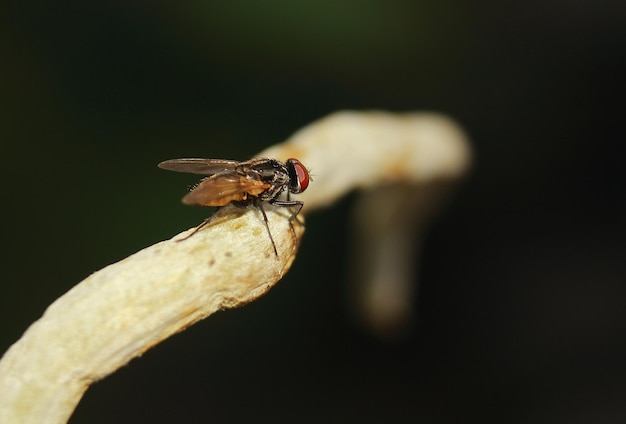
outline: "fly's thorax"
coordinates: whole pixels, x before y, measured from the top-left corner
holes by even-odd
[[[266,183],[273,186],[283,186],[288,185],[290,178],[286,167],[281,163],[275,160],[267,160],[254,166],[253,168],[261,180]]]

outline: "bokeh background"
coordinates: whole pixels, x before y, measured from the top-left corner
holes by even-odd
[[[375,339],[353,322],[346,304],[350,196],[332,208],[307,216],[307,234],[292,270],[267,296],[243,308],[222,312],[170,339],[88,390],[71,423],[269,422],[572,423],[626,423],[626,223],[623,66],[626,53],[626,9],[620,1],[533,0],[522,2],[426,0],[262,1],[199,2],[63,1],[3,4],[0,19],[0,129],[3,242],[0,306],[0,352],[7,349],[52,301],[95,270],[198,223],[208,211],[184,207],[179,200],[194,177],[159,171],[155,164],[164,159],[189,156],[246,159],[312,121],[339,109],[433,110],[454,116],[470,134],[477,159],[472,173],[430,229],[420,260],[416,323],[405,339],[391,343]]]

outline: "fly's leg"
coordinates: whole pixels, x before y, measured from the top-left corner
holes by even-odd
[[[206,226],[212,221],[213,215],[204,220],[188,235],[181,239],[175,241],[180,242],[181,242],[188,239],[194,235],[199,231]]]
[[[278,258],[278,254],[276,245],[270,230],[269,227],[267,216],[262,204],[263,203],[259,198],[255,198],[253,204],[261,211],[267,231],[275,253],[276,258],[277,256]]]
[[[181,242],[187,240],[198,232],[203,228],[211,223],[215,215],[214,214],[204,220],[188,235],[176,241]],[[239,208],[243,208],[249,205],[251,203],[248,201],[244,201],[236,202],[234,201],[230,203]],[[271,239],[271,234],[270,237]]]
[[[295,210],[292,214],[289,219],[289,222],[293,222],[294,219],[296,219],[301,210],[303,206],[303,202],[299,201],[287,201],[277,200],[273,200],[269,202],[270,204],[282,207],[287,207],[294,208]]]
[[[303,206],[303,202],[299,201],[283,200],[275,200],[268,202],[273,205],[284,207],[294,208],[295,209],[292,213],[288,220],[293,239],[294,239],[294,248],[298,245],[297,237],[295,233],[295,230],[293,226],[293,221],[296,220]],[[302,224],[302,222],[298,220],[299,223]]]
[[[303,201],[292,201],[290,196],[291,192],[287,191],[287,197],[286,201],[284,200],[279,200],[275,198],[271,203],[279,206],[290,207],[297,207],[289,219],[289,221],[291,224],[295,218],[296,220],[303,206]],[[303,224],[302,221],[298,220],[298,223]]]

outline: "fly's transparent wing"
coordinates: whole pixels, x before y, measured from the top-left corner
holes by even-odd
[[[231,160],[212,159],[192,158],[183,158],[181,159],[173,159],[164,161],[158,164],[159,168],[172,171],[205,175],[214,175],[234,168],[242,162]]]

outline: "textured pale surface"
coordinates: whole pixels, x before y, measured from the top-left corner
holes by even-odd
[[[262,295],[281,279],[293,260],[295,252],[286,210],[267,206],[266,210],[273,236],[280,254],[276,257],[259,212],[253,208],[241,209],[230,207],[221,209],[213,223],[186,240],[177,242],[186,233],[156,244],[93,274],[52,304],[41,319],[34,323],[23,336],[5,355],[0,363],[0,423],[61,423],[67,420],[89,384],[107,375],[164,339],[218,310],[247,303]],[[296,224],[297,234],[302,236],[302,227]]]
[[[307,190],[298,197],[304,201],[304,212],[331,204],[349,192],[359,188],[367,189],[387,184],[420,184],[443,179],[456,180],[467,171],[470,163],[470,150],[466,137],[455,122],[444,116],[432,113],[408,113],[398,114],[382,112],[337,112],[313,123],[294,134],[286,143],[276,145],[262,152],[261,155],[284,160],[290,157],[298,158],[312,173],[313,181]]]
[[[268,207],[267,214],[280,256],[276,259],[259,212],[255,209],[223,208],[212,224],[184,242],[173,241],[183,236],[156,244],[93,274],[52,304],[45,313],[0,360],[0,423],[61,423],[67,420],[89,384],[107,375],[167,337],[220,309],[242,305],[267,292],[288,271],[296,252],[285,209]],[[405,218],[428,209],[419,196],[424,184],[442,180],[455,180],[466,171],[470,160],[469,149],[463,134],[453,122],[439,115],[414,113],[404,114],[341,112],[311,124],[287,141],[260,154],[281,159],[296,157],[312,170],[313,178],[308,190],[300,196],[306,212],[328,205],[355,188],[373,188],[398,183],[415,189],[374,192],[362,208],[373,209],[370,216],[356,217],[361,232],[367,235],[355,262],[362,269],[363,259],[375,271],[361,284],[369,314],[383,323],[396,318],[406,301],[410,255],[394,254],[411,248],[407,219],[394,220],[399,203]],[[295,225],[299,240],[303,227]],[[380,205],[379,213],[370,205]]]
[[[303,211],[307,213],[315,209],[329,205],[348,192],[357,189],[363,189],[357,198],[353,212],[352,226],[355,234],[351,252],[352,262],[352,287],[351,298],[353,311],[366,328],[384,338],[395,338],[407,332],[412,318],[418,254],[421,235],[433,213],[445,198],[449,188],[468,170],[471,160],[470,146],[464,133],[454,121],[442,115],[416,112],[398,114],[375,111],[367,112],[346,112],[336,113],[311,124],[298,132],[287,142],[264,151],[262,155],[284,159],[295,156],[309,167],[314,179],[308,190],[300,195],[305,204]]]

